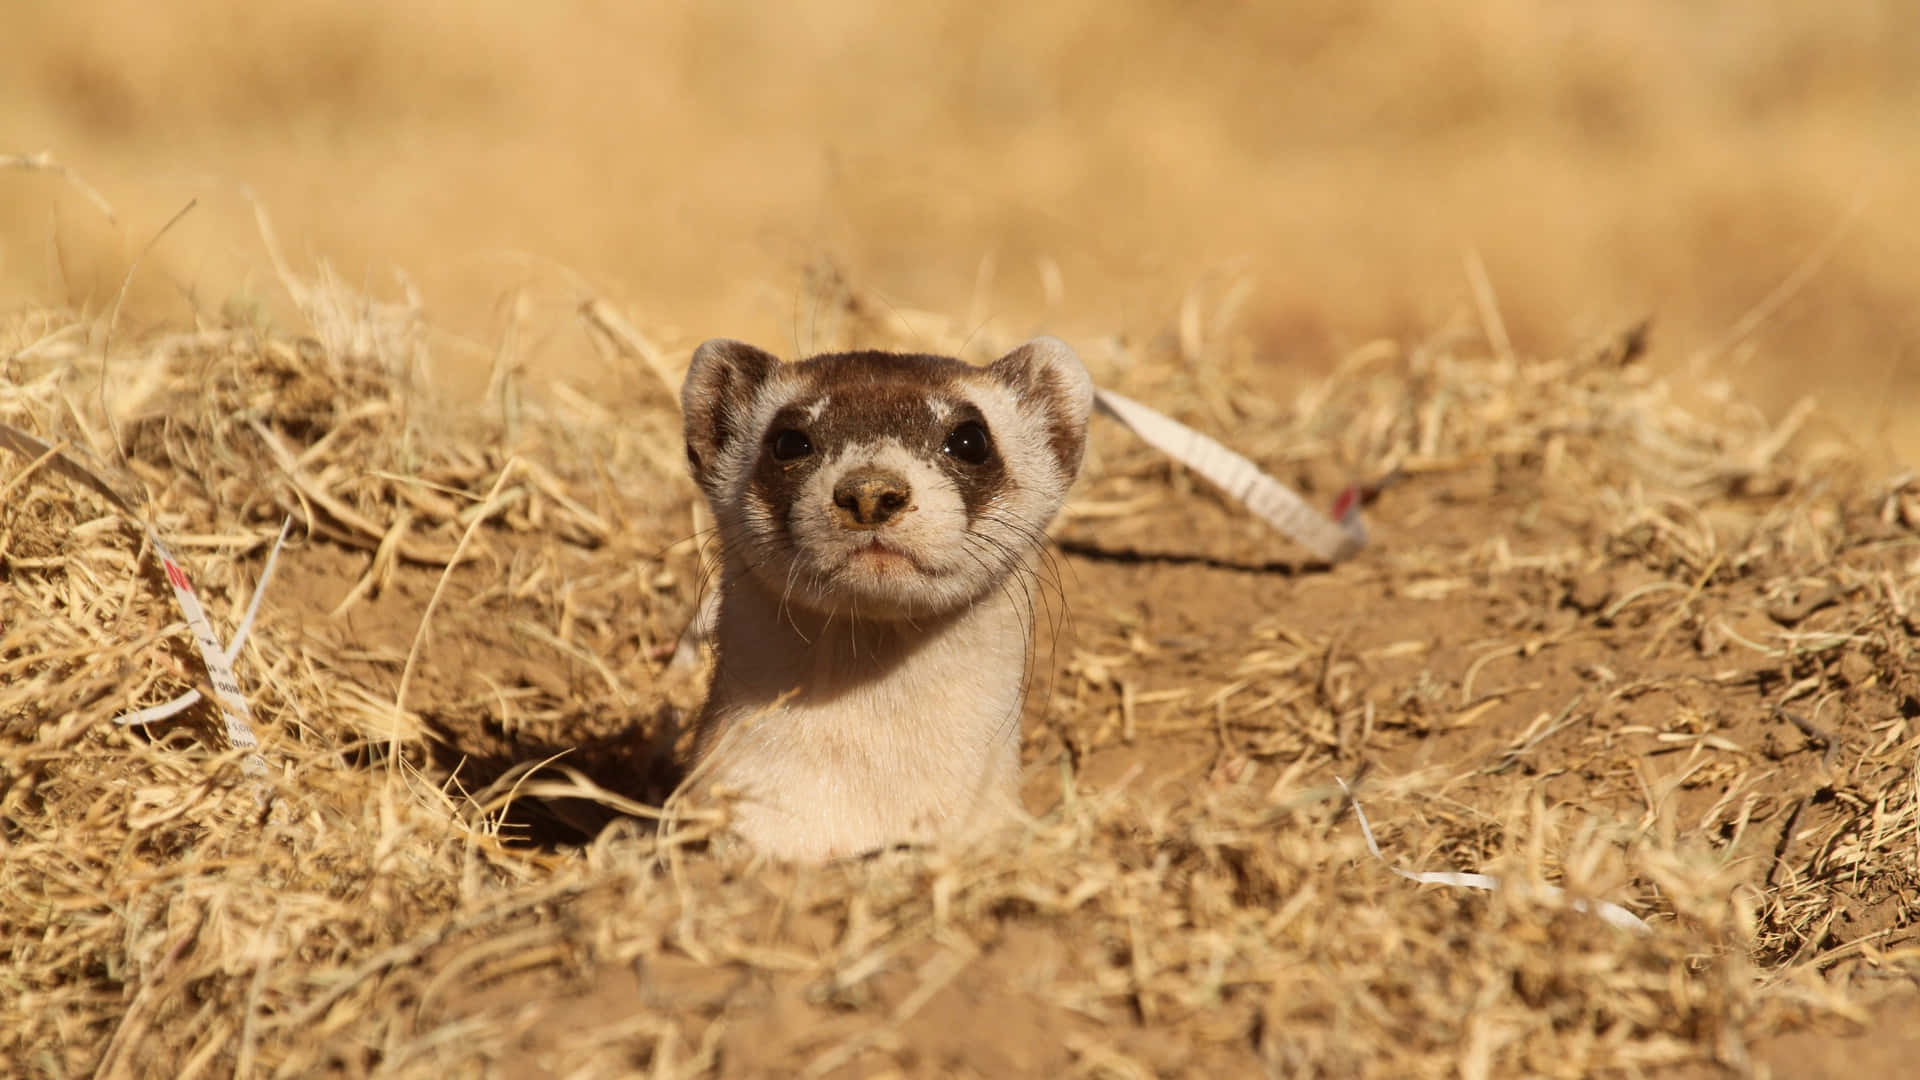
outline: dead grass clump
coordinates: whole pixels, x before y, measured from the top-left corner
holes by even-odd
[[[1029,721],[1030,823],[976,852],[902,852],[806,871],[702,847],[703,821],[661,836],[626,818],[578,833],[530,796],[594,783],[640,801],[689,689],[660,663],[696,603],[695,525],[669,404],[516,392],[508,363],[485,406],[456,409],[382,356],[249,326],[105,345],[40,313],[9,326],[0,420],[58,444],[128,492],[177,547],[222,635],[284,514],[297,526],[239,667],[272,769],[262,794],[204,713],[140,733],[110,720],[206,680],[137,525],[42,461],[0,458],[0,1052],[13,1074],[1010,1075],[1591,1076],[1699,1061],[1747,1069],[1761,1034],[1812,1015],[1849,1017],[1905,972],[1919,807],[1913,769],[1914,528],[1902,488],[1855,475],[1844,452],[1799,446],[1792,427],[1708,396],[1687,408],[1620,343],[1587,356],[1526,361],[1467,331],[1417,348],[1371,345],[1282,405],[1276,374],[1217,330],[1087,351],[1100,381],[1213,430],[1312,491],[1399,468],[1365,556],[1328,572],[1275,556],[1276,540],[1113,430],[1104,430],[1059,534],[1067,615]],[[967,344],[960,322],[882,309],[843,285],[819,346]],[[1365,775],[1359,790],[1396,865],[1497,874],[1494,894],[1411,885],[1370,858],[1332,780]],[[1652,932],[1616,930],[1575,901],[1627,905]]]

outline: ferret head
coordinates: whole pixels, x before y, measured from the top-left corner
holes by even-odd
[[[1058,340],[1042,337],[982,368],[944,357],[864,352],[825,355],[789,364],[739,341],[711,340],[696,349],[682,392],[688,458],[693,477],[711,504],[728,562],[790,606],[863,618],[912,618],[954,610],[996,587],[1030,557],[1078,472],[1092,399],[1090,379],[1075,352]]]

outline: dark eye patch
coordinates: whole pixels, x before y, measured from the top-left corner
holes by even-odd
[[[790,522],[785,510],[791,507],[802,486],[824,459],[832,444],[832,434],[809,420],[806,407],[790,405],[778,411],[770,421],[761,439],[761,450],[752,472],[751,489],[763,506],[779,509],[776,518],[784,529]]]
[[[762,460],[771,459],[784,465],[790,465],[813,456],[833,441],[832,433],[821,430],[820,426],[810,421],[807,408],[799,405],[789,405],[776,412],[766,427],[762,440]]]
[[[770,450],[776,460],[784,462],[791,461],[811,455],[814,450],[813,444],[805,432],[795,428],[784,428],[776,431],[769,441]]]
[[[1013,483],[984,416],[977,406],[963,399],[953,403],[943,426],[932,430],[935,460],[957,489],[970,522]]]
[[[985,426],[980,422],[968,420],[955,426],[948,434],[942,446],[942,451],[948,456],[967,464],[977,466],[986,464],[994,455],[994,444]]]

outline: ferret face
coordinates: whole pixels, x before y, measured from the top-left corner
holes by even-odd
[[[1072,349],[1053,339],[1041,337],[982,369],[948,358],[868,352],[826,355],[791,364],[738,342],[710,341],[697,349],[682,393],[690,468],[713,510],[728,561],[788,605],[830,615],[887,619],[934,615],[965,605],[1015,572],[1035,549],[1079,469],[1093,388]]]

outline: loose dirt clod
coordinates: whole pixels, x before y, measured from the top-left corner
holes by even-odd
[[[671,787],[676,721],[700,688],[663,662],[696,608],[702,572],[675,416],[661,396],[611,406],[562,390],[502,413],[443,401],[408,376],[426,350],[420,318],[387,310],[375,334],[213,330],[43,352],[48,312],[0,324],[0,420],[94,459],[143,500],[219,619],[246,597],[283,514],[297,522],[242,668],[283,814],[264,814],[206,710],[143,734],[107,722],[203,679],[138,526],[92,492],[18,454],[0,456],[0,1060],[7,1075],[1008,1075],[1589,1076],[1706,1062],[1747,1071],[1761,1036],[1813,1022],[1847,1023],[1917,971],[1911,912],[1920,883],[1920,687],[1912,651],[1920,540],[1893,489],[1842,448],[1805,446],[1746,408],[1686,408],[1648,367],[1601,359],[1529,359],[1473,341],[1370,346],[1298,395],[1223,338],[1201,389],[1175,335],[1127,361],[1085,350],[1097,380],[1202,427],[1310,491],[1398,468],[1406,478],[1373,512],[1373,550],[1326,570],[1111,426],[1102,429],[1060,528],[1025,743],[1031,823],[1000,847],[961,855],[907,851],[815,871],[727,861],[701,847],[712,820],[648,820]],[[1370,859],[1333,779],[1365,772],[1358,791],[1395,866],[1499,875],[1491,896],[1413,886]],[[906,342],[848,316],[849,345],[954,349],[957,324]],[[1653,929],[1625,933],[1592,916],[1592,900],[1624,905]],[[684,367],[687,345],[661,340],[655,368]]]

